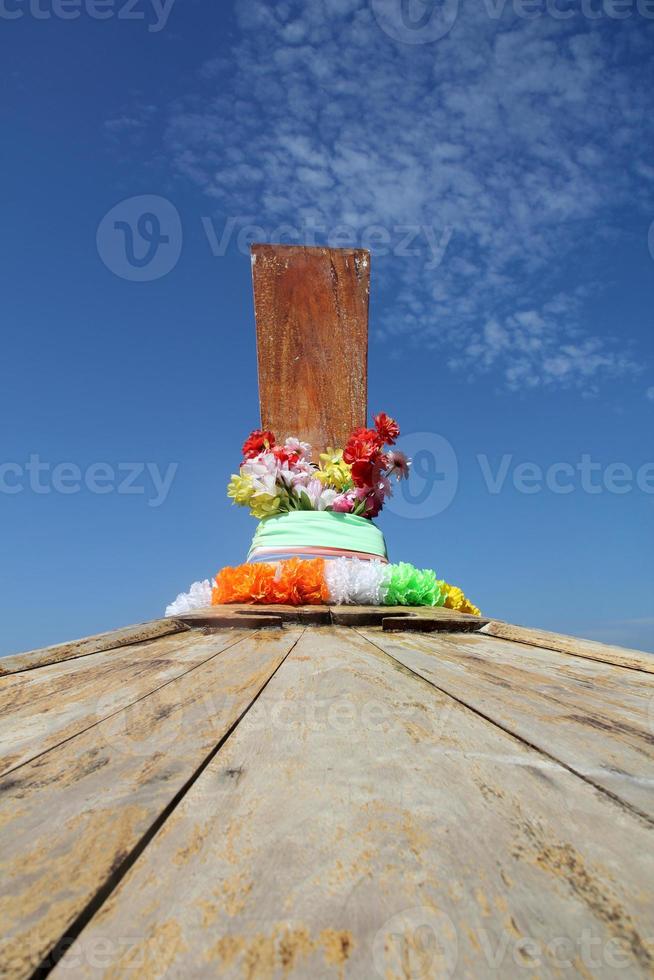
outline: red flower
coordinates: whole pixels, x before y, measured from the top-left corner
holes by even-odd
[[[248,437],[243,445],[242,450],[244,459],[250,459],[267,450],[275,445],[275,436],[271,431],[253,430]]]
[[[382,443],[391,445],[395,443],[400,434],[400,428],[396,421],[385,413],[381,412],[374,419],[376,431]]]
[[[351,471],[353,481],[356,487],[365,488],[370,489],[372,485],[374,472],[374,463],[362,460],[358,460],[352,464]]]
[[[344,449],[343,458],[346,463],[352,464],[361,461],[369,462],[375,459],[379,456],[382,446],[382,442],[378,434],[374,429],[358,428],[351,435]]]
[[[294,466],[299,460],[299,455],[286,449],[284,446],[279,445],[272,448],[272,452],[276,459],[282,464],[287,463],[291,466]]]

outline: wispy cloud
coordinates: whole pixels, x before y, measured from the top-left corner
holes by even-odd
[[[650,24],[643,21],[519,18],[506,5],[493,17],[482,3],[464,2],[449,33],[434,43],[421,45],[399,43],[382,30],[366,0],[285,0],[277,3],[239,0],[236,10],[242,34],[230,53],[200,67],[195,88],[170,108],[165,141],[177,171],[198,184],[223,215],[248,214],[270,228],[283,221],[333,229],[343,223],[359,232],[368,227],[428,226],[437,238],[450,228],[443,259],[435,269],[428,252],[381,260],[375,275],[385,283],[381,331],[443,350],[453,371],[494,372],[509,389],[570,386],[591,394],[603,380],[636,373],[639,358],[629,353],[627,338],[604,335],[587,325],[589,292],[600,287],[594,251],[612,238],[616,210],[622,205],[652,211],[654,173],[645,152],[652,139]]]

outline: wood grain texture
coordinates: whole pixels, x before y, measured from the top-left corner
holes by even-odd
[[[654,678],[607,664],[592,663],[551,652],[547,659],[530,648],[479,634],[465,637],[450,635],[441,638],[389,637],[380,631],[366,630],[364,635],[403,665],[536,748],[563,763],[595,785],[601,787],[654,822]]]
[[[559,651],[573,656],[643,671],[654,674],[654,655],[643,652],[601,643],[576,637],[520,626],[493,620],[485,626],[483,631],[490,635],[530,645],[543,651],[546,655],[551,651]]]
[[[436,630],[447,631],[478,631],[488,620],[483,618],[440,607],[374,606],[362,606],[352,605],[330,606],[309,605],[305,606],[249,604],[227,604],[207,607],[184,615],[181,622],[196,628],[223,628],[248,623],[253,626],[278,625],[280,620],[284,623],[308,625],[320,625],[363,626],[387,624],[387,629],[427,632]]]
[[[148,642],[85,656],[82,661],[67,661],[0,678],[0,776],[144,697],[236,642],[250,626],[244,621],[243,628],[235,634],[227,630],[208,643],[201,634],[187,631]]]
[[[311,444],[317,454],[329,446],[343,446],[352,429],[366,424],[367,406],[367,365],[370,256],[366,250],[259,244],[251,246],[259,378],[259,391],[262,427],[273,431],[280,440],[292,434]]]
[[[196,638],[206,654],[213,650],[216,656],[139,701],[0,779],[0,919],[4,925],[0,976],[25,978],[70,930],[95,907],[176,800],[194,780],[220,742],[260,692],[298,638],[302,630],[265,631],[243,638],[224,651],[222,636]]]
[[[53,977],[123,977],[135,969],[142,977],[348,977],[462,977],[574,976],[616,978],[615,958],[620,957],[620,977],[651,976],[651,892],[654,869],[652,826],[566,769],[451,699],[352,631],[329,627],[307,631],[251,709],[54,971]],[[98,945],[104,943],[104,965],[97,964]]]
[[[63,661],[74,659],[108,649],[113,649],[183,631],[188,628],[174,618],[167,618],[123,628],[70,642],[7,657],[0,658],[0,676],[28,670]]]

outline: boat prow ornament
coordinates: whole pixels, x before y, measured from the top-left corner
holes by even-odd
[[[279,607],[332,606],[441,607],[478,618],[480,612],[459,588],[448,583],[432,569],[419,569],[407,561],[390,562],[382,530],[375,524],[396,482],[409,477],[411,461],[395,446],[401,430],[397,421],[384,411],[367,418],[367,365],[370,256],[366,250],[256,244],[251,247],[258,357],[261,427],[250,432],[243,445],[241,463],[228,482],[227,492],[234,505],[247,507],[258,523],[244,564],[220,569],[213,579],[196,582],[167,608],[167,616],[180,616],[211,606],[238,604]]]

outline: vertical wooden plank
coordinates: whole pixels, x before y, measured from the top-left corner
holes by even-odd
[[[293,434],[311,443],[317,453],[329,445],[342,446],[352,428],[365,425],[367,410],[367,360],[370,259],[367,250],[256,244],[251,246],[259,377],[259,391],[262,427],[275,432],[279,440]]]

